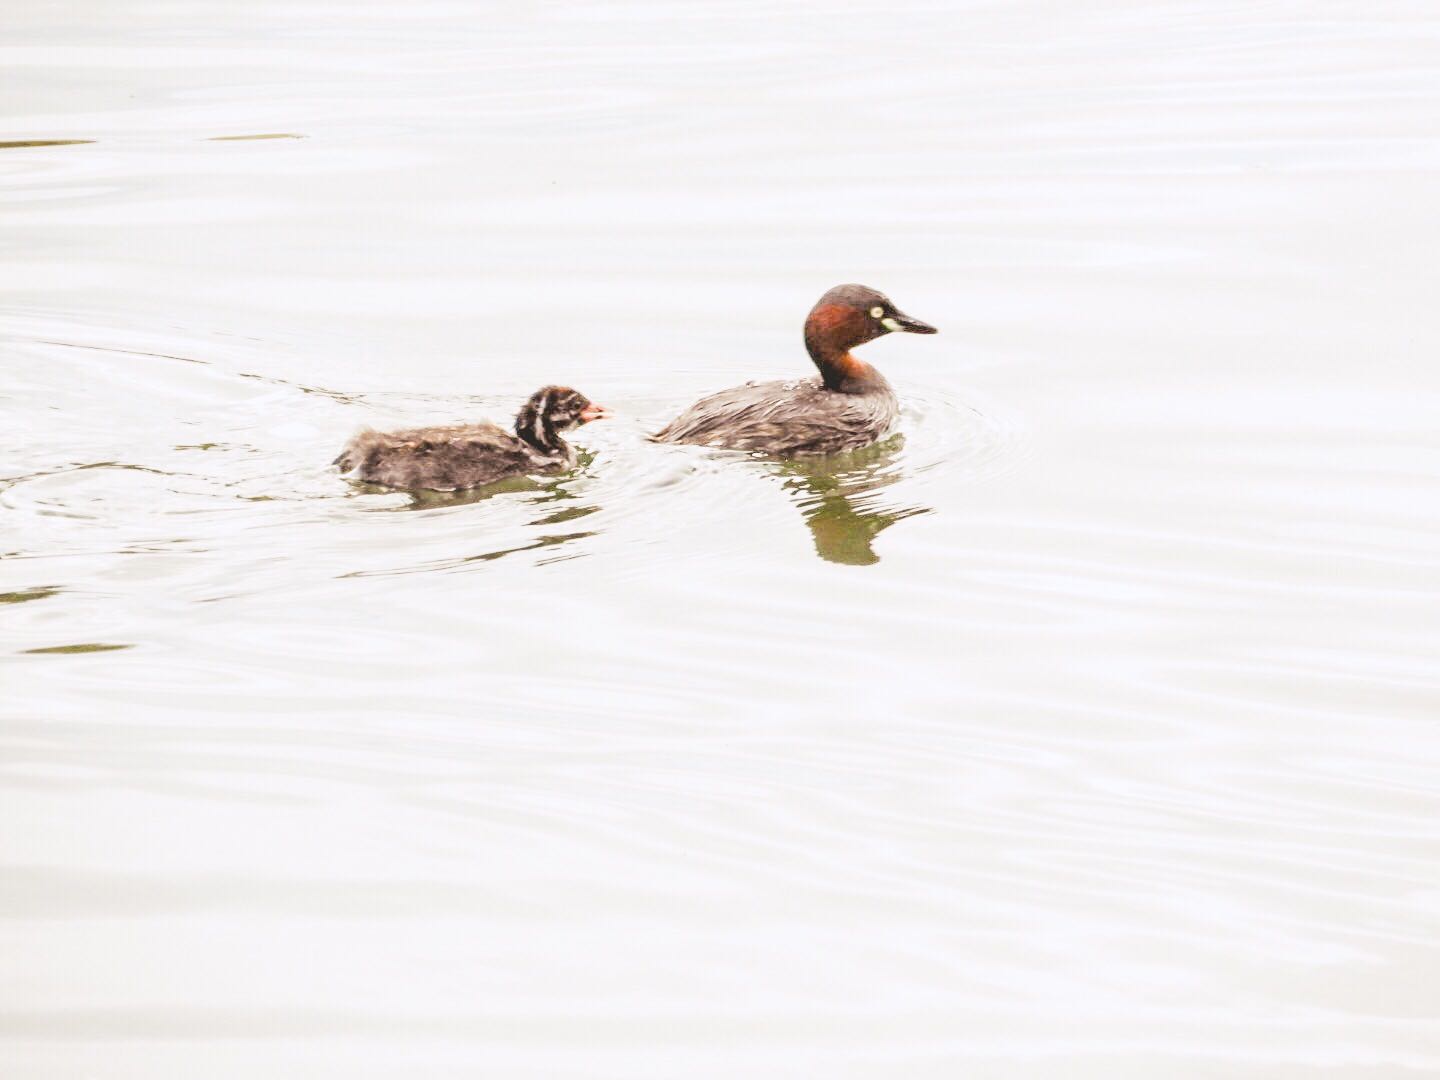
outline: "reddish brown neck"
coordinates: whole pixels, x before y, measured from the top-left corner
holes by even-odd
[[[880,378],[874,368],[849,353],[850,345],[866,339],[861,332],[863,323],[850,308],[839,305],[826,305],[813,309],[805,325],[805,343],[810,356],[820,372],[825,388],[845,392],[861,392]]]
[[[820,371],[824,385],[828,389],[846,392],[854,392],[866,389],[878,380],[878,374],[872,366],[856,358],[849,352],[823,359],[812,351],[811,355]]]

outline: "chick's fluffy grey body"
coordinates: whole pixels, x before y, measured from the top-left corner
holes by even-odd
[[[411,429],[395,432],[362,431],[351,440],[334,462],[342,472],[354,472],[360,480],[397,488],[449,491],[475,489],[508,477],[568,470],[577,464],[577,454],[562,437],[563,432],[608,415],[608,411],[569,386],[544,386],[528,399],[517,414],[513,432],[488,422]]]
[[[360,480],[400,488],[451,491],[475,488],[512,476],[566,470],[576,463],[575,451],[568,445],[544,455],[504,429],[490,422],[388,432],[366,430],[357,434],[346,446],[335,462],[342,472],[355,472]]]

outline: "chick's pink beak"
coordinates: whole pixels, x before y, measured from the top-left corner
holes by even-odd
[[[580,415],[581,421],[587,423],[597,420],[609,418],[612,414],[605,406],[592,402],[585,406]]]

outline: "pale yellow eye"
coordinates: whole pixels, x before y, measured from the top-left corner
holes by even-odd
[[[875,306],[870,309],[870,314],[872,317],[877,319],[881,318],[884,313],[883,307]]]

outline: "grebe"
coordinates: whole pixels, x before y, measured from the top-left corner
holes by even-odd
[[[870,365],[855,358],[848,350],[893,331],[934,335],[936,328],[901,312],[884,294],[863,285],[847,284],[829,289],[810,311],[803,330],[806,347],[819,372],[819,378],[746,384],[701,399],[652,437],[655,441],[758,451],[782,457],[836,453],[869,445],[886,433],[898,415],[898,400],[886,380]]]
[[[507,477],[568,470],[576,464],[576,451],[561,438],[561,433],[588,422],[609,417],[609,411],[569,387],[547,386],[533,394],[517,415],[513,434],[492,423],[429,427],[386,433],[367,430],[357,434],[334,461],[342,473],[354,471],[360,480],[398,488],[455,491],[479,487]]]

